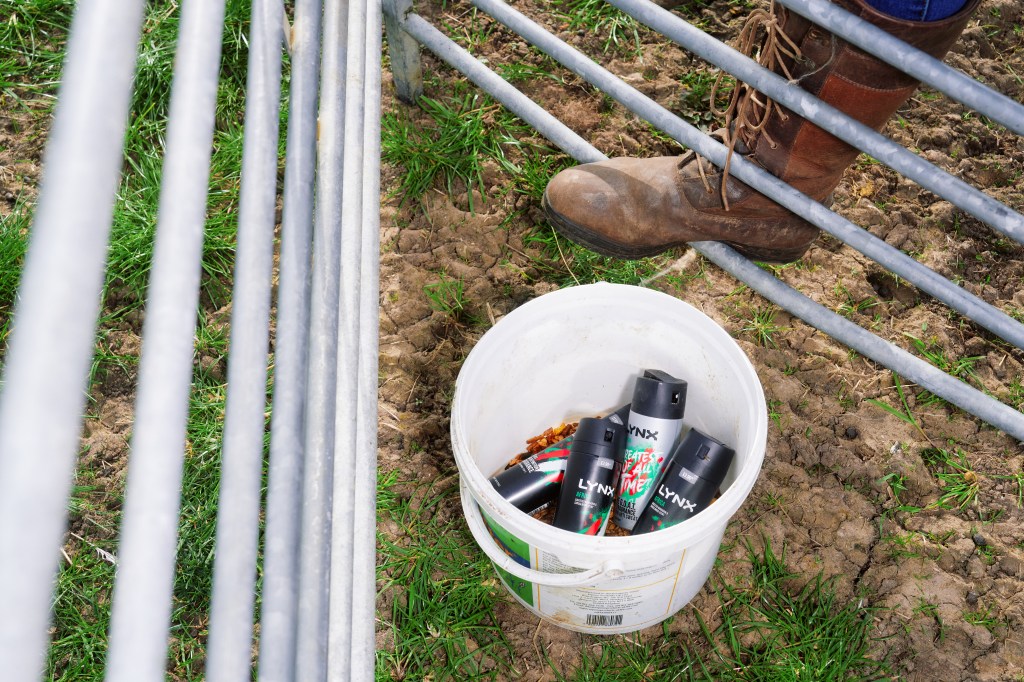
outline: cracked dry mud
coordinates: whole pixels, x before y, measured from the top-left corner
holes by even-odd
[[[1024,451],[1016,440],[903,382],[903,390],[920,430],[868,401],[872,399],[902,408],[892,374],[784,312],[776,312],[771,342],[762,346],[747,328],[754,312],[769,305],[724,273],[681,249],[666,260],[678,270],[650,284],[699,308],[731,333],[751,359],[764,386],[771,413],[766,459],[760,479],[727,530],[718,575],[727,582],[748,570],[743,541],[786,546],[786,563],[807,581],[820,572],[833,579],[840,600],[862,600],[876,608],[874,655],[887,657],[901,680],[1012,681],[1024,675],[1024,536],[1020,481]],[[454,476],[447,411],[461,361],[495,318],[552,288],[541,265],[551,260],[522,239],[527,230],[544,222],[536,206],[506,192],[510,179],[491,167],[471,212],[466,194],[431,191],[420,203],[386,199],[382,215],[381,466],[410,481]],[[786,283],[906,349],[915,350],[915,337],[928,353],[971,365],[970,384],[1020,409],[1024,353],[963,318],[850,248],[822,236],[800,264],[777,272]],[[950,204],[862,155],[837,189],[835,210],[973,293],[1013,314],[1024,310],[1024,250]],[[1024,149],[1020,138],[924,88],[903,106],[884,133],[1020,212]],[[654,155],[680,152],[573,75],[563,72],[564,85],[538,78],[518,86],[608,155]],[[682,79],[707,65],[643,32],[644,56],[613,49],[604,54],[600,37],[568,31],[542,2],[518,2],[513,5],[668,108],[681,113]],[[1001,0],[985,3],[946,61],[1019,102],[1024,96],[1024,40],[1020,5]],[[540,652],[562,671],[572,670],[582,646],[600,647],[595,641],[541,622],[510,601],[497,606],[499,626],[512,639],[518,680],[556,680]],[[521,40],[460,4],[418,3],[417,11],[464,34],[482,26],[494,29],[471,49],[496,64],[543,62]],[[929,447],[963,452],[978,493],[963,509],[940,503],[945,489]],[[422,290],[443,272],[463,280],[472,323],[459,323],[431,308]],[[669,629],[683,638],[698,633],[695,610],[714,623],[717,601],[705,589],[673,621]],[[737,33],[742,17],[716,3],[698,12],[708,31],[725,40]],[[455,74],[425,52],[428,96],[441,97]],[[385,72],[385,109],[424,122],[422,113],[398,102]],[[460,515],[456,495],[439,514]],[[401,169],[385,167],[385,192]],[[660,626],[640,635],[659,636]]]

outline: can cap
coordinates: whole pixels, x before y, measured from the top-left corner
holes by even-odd
[[[673,468],[682,467],[697,476],[718,486],[723,482],[735,455],[735,451],[713,438],[695,429],[691,428],[687,434],[682,438],[671,456],[671,463]]]
[[[626,428],[621,419],[617,417],[617,412],[605,418],[581,418],[574,436],[573,450],[585,448],[591,456],[603,458],[613,458],[620,463],[624,457]]]
[[[632,409],[635,413],[649,417],[661,419],[675,420],[682,419],[684,413],[687,388],[687,381],[676,378],[660,370],[652,369],[647,369],[642,376],[637,378],[634,389],[632,404]]]
[[[629,413],[631,409],[631,404],[627,403],[610,414],[604,417],[616,421],[613,417],[618,419],[618,423],[626,424],[627,422]]]

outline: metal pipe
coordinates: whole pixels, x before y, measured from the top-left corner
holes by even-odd
[[[193,346],[199,295],[203,241],[224,16],[224,1],[189,0],[183,3],[174,72],[153,264],[148,290],[136,408],[114,593],[105,679],[109,682],[131,682],[164,678],[175,569],[182,475],[193,364]]]
[[[956,286],[889,245],[834,213],[740,155],[734,155],[731,162],[731,174],[873,259],[937,299],[1019,347],[1024,348],[1024,326],[996,308]],[[473,4],[539,47],[543,51],[675,139],[721,167],[725,165],[727,150],[725,146],[717,142],[629,86],[519,13],[497,0],[473,0]]]
[[[866,152],[879,161],[949,201],[1019,243],[1024,243],[1024,217],[961,180],[939,169],[927,161],[806,92],[797,85],[770,71],[673,14],[645,0],[607,0],[613,5],[703,58],[723,68],[744,82],[841,139]],[[497,5],[496,0],[480,0],[476,5]]]
[[[1024,441],[1024,417],[1001,403],[962,382],[948,377],[924,361],[861,329],[856,335],[866,334],[877,341],[855,338],[848,326],[856,326],[772,277],[725,245],[712,242],[701,242],[691,245],[698,251],[771,300],[842,342],[849,344],[867,357],[906,377],[911,378],[925,389],[972,414],[999,427],[1014,437]],[[550,141],[568,153],[577,141],[545,134]],[[589,160],[606,158],[592,146],[584,158]],[[411,33],[421,30],[411,16],[408,26]],[[527,101],[526,96],[516,91],[515,97]],[[461,64],[450,63],[461,72]],[[519,34],[533,40],[517,29],[513,28]],[[544,116],[555,118],[545,111]],[[558,130],[555,125],[548,130]]]
[[[279,128],[283,5],[281,0],[254,0],[252,10],[239,217],[228,370],[228,389],[225,416],[206,677],[212,682],[251,679],[254,601],[261,493],[267,387],[271,285],[273,262]]]
[[[507,108],[550,140],[559,139],[566,146],[562,148],[566,153],[582,162],[592,162],[604,159],[604,155],[594,155],[594,149],[588,142],[510,84],[480,62],[467,51],[450,39],[419,15],[410,14],[402,26],[405,31],[443,60],[464,74],[474,83],[493,96]]]
[[[1024,106],[984,85],[933,57],[907,45],[890,34],[831,3],[818,0],[777,0],[778,2],[832,33],[859,47],[957,101],[962,103],[1020,135],[1024,135]]]
[[[1020,441],[1024,441],[1024,414],[1004,404],[868,331],[806,297],[761,269],[726,245],[715,242],[699,242],[691,244],[697,251],[771,301],[842,343],[899,375],[911,380],[936,395],[1005,432]]]
[[[53,586],[66,522],[67,504],[77,456],[97,319],[100,308],[106,253],[122,162],[122,146],[145,3],[116,0],[97,0],[77,5],[68,44],[62,84],[43,164],[44,172],[4,368],[0,417],[0,599],[5,615],[0,621],[0,667],[6,680],[17,682],[37,679],[44,665]]]
[[[318,0],[297,0],[291,32],[292,59],[281,237],[280,274],[278,291],[273,404],[269,462],[259,656],[259,679],[264,682],[289,682],[295,679],[295,668],[301,504],[310,312],[310,274],[316,157],[317,101],[319,79],[322,3]]]
[[[367,9],[365,0],[350,0],[345,100],[343,177],[341,186],[342,210],[340,312],[335,424],[336,429],[332,532],[328,650],[328,681],[341,682],[351,679],[350,652],[353,627],[351,608],[352,604],[354,511],[354,474],[356,454],[356,415],[358,392],[359,295],[364,282],[360,280],[363,184],[364,86],[366,78],[365,58]]]
[[[303,476],[302,509],[295,675],[298,681],[326,679],[328,618],[329,552],[335,435],[335,399],[337,367],[341,221],[341,198],[339,190],[342,176],[345,64],[347,45],[347,16],[345,0],[328,0],[325,5],[320,73],[319,135],[317,145],[318,159],[314,245],[306,435],[306,459]]]
[[[369,6],[364,110],[366,114],[363,142],[363,178],[361,283],[359,310],[360,315],[358,397],[356,431],[356,458],[354,476],[354,526],[352,608],[351,678],[355,680],[373,679],[375,666],[376,538],[376,519],[379,316],[380,220],[381,98],[381,6],[372,1]]]

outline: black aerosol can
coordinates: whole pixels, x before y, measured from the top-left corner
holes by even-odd
[[[636,381],[628,421],[625,457],[619,483],[614,519],[617,525],[626,530],[632,530],[642,510],[654,492],[654,487],[681,430],[686,398],[687,383],[659,370],[647,370]]]
[[[617,413],[603,419],[583,418],[580,423],[574,436],[553,524],[557,528],[584,535],[603,535],[610,512],[625,447],[625,422]]]
[[[558,498],[571,446],[576,436],[572,435],[554,444],[491,478],[490,482],[497,492],[520,510],[532,514],[546,507]],[[630,407],[628,404],[615,411],[619,420],[624,422],[628,415]]]
[[[653,495],[633,529],[633,536],[670,527],[690,518],[704,509],[709,505],[724,480],[735,454],[734,450],[695,429],[691,429],[681,440],[677,448],[673,452]]]

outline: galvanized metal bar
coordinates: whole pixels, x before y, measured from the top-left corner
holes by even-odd
[[[237,249],[232,305],[228,386],[223,444],[206,679],[212,682],[252,679],[253,617],[266,412],[270,309],[273,262],[280,103],[283,6],[281,0],[255,0],[252,5],[245,131],[243,151]]]
[[[135,417],[114,593],[105,679],[109,682],[132,682],[164,679],[174,578],[182,476],[193,364],[193,347],[199,296],[203,241],[225,4],[223,0],[189,0],[183,2],[175,62],[152,272],[149,281]]]
[[[831,32],[912,76],[956,101],[960,102],[1018,134],[1024,135],[1024,106],[984,85],[933,57],[907,45],[883,30],[853,15],[834,4],[817,0],[776,0],[781,4]]]
[[[569,155],[584,162],[604,160],[604,155],[594,155],[594,149],[588,142],[510,84],[480,62],[470,53],[450,39],[419,15],[408,15],[403,29],[444,61],[464,74],[474,83],[493,96],[506,107],[550,140],[561,139],[562,149]]]
[[[360,278],[363,185],[364,87],[366,76],[365,50],[367,26],[367,0],[350,0],[349,7],[345,102],[343,175],[341,189],[342,202],[341,271],[338,362],[335,414],[335,474],[334,478],[328,646],[328,681],[343,682],[351,679],[352,594],[354,537],[354,474],[356,454],[356,415],[358,392],[359,294],[364,283]]]
[[[724,244],[715,242],[698,242],[691,245],[700,253],[766,298],[842,343],[899,375],[912,381],[937,396],[978,417],[1020,441],[1024,441],[1024,414],[1010,407],[898,347],[888,342],[801,294],[754,264]]]
[[[401,27],[412,8],[412,0],[382,0],[388,39],[388,48],[392,74],[397,96],[400,100],[413,105],[423,93],[422,66],[418,42]]]
[[[712,242],[699,242],[692,246],[752,288],[818,328],[856,349],[864,355],[897,373],[914,381],[927,390],[1019,439],[1024,441],[1024,417],[1001,403],[969,386],[938,371],[934,367],[894,345],[867,332],[794,290],[751,263],[727,246]],[[551,142],[571,155],[578,142],[574,134],[564,139],[557,133],[558,127],[552,124],[546,129],[553,132],[544,134]],[[427,34],[416,17],[411,16],[407,25],[412,35]],[[599,160],[606,157],[592,146],[585,156],[577,157],[581,161]],[[502,95],[528,100],[526,96],[516,90],[514,96],[506,90]],[[532,37],[513,27],[516,32],[532,41]],[[448,62],[461,71],[461,63]],[[849,330],[850,324],[861,331]],[[528,108],[524,100],[519,106]],[[709,145],[701,145],[713,153]],[[554,119],[548,112],[542,115]]]
[[[646,0],[608,0],[609,3],[698,55],[729,72],[761,92],[841,139],[871,155],[879,161],[949,201],[1019,243],[1024,243],[1024,216],[986,195],[972,186],[942,170],[920,157],[806,92],[797,85],[770,71],[670,12]],[[495,0],[481,0],[496,5]]]
[[[1024,326],[993,306],[957,286],[803,194],[740,155],[734,155],[731,161],[731,174],[874,260],[962,314],[1019,347],[1024,348]],[[725,147],[629,86],[576,50],[567,45],[521,14],[497,0],[473,0],[473,4],[489,14],[625,106],[720,167],[725,165],[728,151]]]
[[[142,1],[96,0],[78,5],[73,20],[58,102],[47,146],[38,203],[6,357],[0,413],[0,599],[5,616],[0,619],[0,667],[6,680],[17,682],[37,679],[43,668],[54,579],[67,518],[67,504],[76,460],[104,276],[104,264],[122,161],[122,147],[144,6]]]
[[[323,44],[321,58],[316,211],[315,219],[309,368],[307,397],[306,458],[303,476],[302,508],[295,679],[317,681],[326,679],[328,618],[329,552],[335,433],[335,396],[337,376],[338,310],[340,273],[341,197],[343,141],[345,62],[347,46],[347,3],[343,0],[326,0],[323,21]]]
[[[322,7],[321,0],[300,0],[296,1],[290,39],[292,51],[290,93],[283,199],[275,352],[274,389],[269,462],[259,656],[259,679],[264,682],[289,682],[295,679],[300,526],[309,340],[312,237],[316,159],[317,103],[319,80]]]
[[[358,397],[356,431],[356,457],[354,475],[354,525],[352,607],[351,680],[373,680],[375,668],[376,524],[377,447],[379,359],[380,177],[381,140],[381,6],[370,1],[367,21],[366,74],[364,105],[365,117],[363,147],[362,255],[360,273],[358,383]]]

